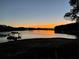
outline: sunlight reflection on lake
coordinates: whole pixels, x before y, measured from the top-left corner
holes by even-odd
[[[26,39],[35,38],[63,38],[76,39],[76,36],[74,35],[62,34],[57,34],[53,32],[55,31],[51,30],[31,30],[29,31],[17,31],[22,34],[21,35],[22,39]],[[8,42],[7,37],[0,37],[0,43],[4,42]],[[7,34],[11,32],[9,32],[0,32],[0,34]]]

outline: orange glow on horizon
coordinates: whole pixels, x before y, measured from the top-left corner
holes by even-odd
[[[66,23],[62,22],[60,23],[49,24],[43,25],[36,25],[30,24],[32,25],[26,24],[16,24],[15,27],[23,27],[36,28],[54,28],[55,26],[64,24]]]

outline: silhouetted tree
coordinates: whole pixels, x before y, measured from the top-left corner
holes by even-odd
[[[70,0],[69,2],[70,6],[74,7],[71,9],[70,8],[70,12],[66,13],[64,16],[64,18],[69,19],[73,21],[74,20],[79,23],[79,0]]]

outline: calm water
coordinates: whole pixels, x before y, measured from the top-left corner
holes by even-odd
[[[60,38],[58,37],[62,38],[65,38],[76,39],[76,36],[72,35],[64,34],[57,34],[53,32],[55,31],[49,30],[34,30],[32,31],[17,31],[22,34],[21,35],[22,39],[20,40],[24,39],[37,38],[58,38],[56,37]],[[3,37],[0,37],[0,43],[7,42],[10,40],[7,40],[7,36]],[[0,32],[0,34],[7,34],[11,32],[9,32]]]

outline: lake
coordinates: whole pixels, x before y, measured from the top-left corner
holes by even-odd
[[[21,34],[22,39],[20,40],[25,39],[38,38],[65,38],[74,39],[78,38],[74,35],[62,34],[58,34],[53,31],[55,30],[32,30],[28,31],[15,31],[18,32]],[[7,36],[0,36],[0,43],[6,42],[10,41],[7,39]],[[10,33],[11,32],[0,32],[0,34],[6,34],[6,35]]]

